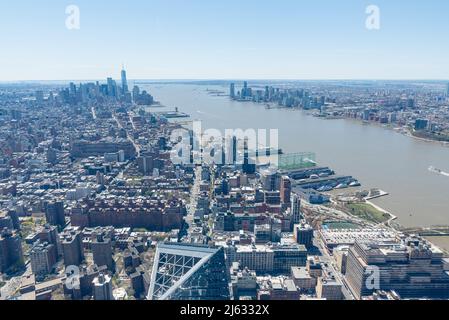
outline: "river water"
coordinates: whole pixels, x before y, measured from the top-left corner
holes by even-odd
[[[171,111],[176,107],[181,111],[190,114],[192,120],[202,120],[203,129],[215,128],[220,130],[231,129],[279,129],[279,145],[285,153],[304,152],[315,152],[319,165],[329,166],[341,175],[352,175],[362,183],[364,189],[379,188],[390,193],[389,196],[372,201],[397,216],[401,225],[408,227],[440,225],[449,225],[449,178],[429,171],[429,167],[434,166],[449,173],[449,148],[436,143],[417,140],[391,130],[373,125],[368,125],[349,120],[327,120],[316,118],[298,110],[274,109],[266,109],[264,104],[231,101],[228,97],[210,95],[206,89],[228,91],[227,87],[186,84],[151,84],[142,86]]]

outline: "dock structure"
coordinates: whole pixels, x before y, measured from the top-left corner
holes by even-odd
[[[323,167],[315,166],[313,167],[302,168],[296,169],[281,169],[280,171],[281,175],[285,175],[290,177],[292,179],[297,180],[304,179],[308,179],[313,175],[322,175],[331,176],[335,174],[335,172],[328,167]]]
[[[401,231],[407,234],[415,234],[419,235],[423,237],[440,237],[438,236],[444,237],[449,236],[449,226],[433,226],[435,227],[421,228],[407,228],[401,229]]]
[[[164,117],[168,119],[185,118],[190,118],[190,115],[186,113],[177,111],[174,111],[170,112],[154,112],[154,114]]]
[[[315,190],[325,186],[330,186],[334,187],[340,184],[348,184],[356,180],[351,176],[332,176],[330,177],[321,177],[317,179],[306,179],[299,181],[294,182],[293,185],[297,187],[299,187],[303,189],[315,189]]]

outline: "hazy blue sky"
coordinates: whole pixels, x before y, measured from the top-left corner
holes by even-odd
[[[129,79],[269,79],[343,79],[352,78],[371,79],[449,79],[449,1],[445,0],[308,0],[128,0],[124,1],[106,0],[1,0],[0,5],[0,80],[99,79],[111,75],[118,79],[122,62],[126,64]],[[381,10],[381,30],[371,32],[365,28],[366,7],[371,4],[378,5]],[[79,5],[81,16],[81,30],[71,31],[65,27],[66,5]]]

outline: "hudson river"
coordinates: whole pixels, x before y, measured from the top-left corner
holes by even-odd
[[[285,153],[304,152],[315,152],[319,165],[332,167],[338,174],[353,176],[361,182],[364,189],[379,188],[390,193],[391,195],[372,201],[397,216],[400,224],[407,227],[441,225],[449,225],[449,178],[429,171],[431,165],[449,173],[449,148],[436,143],[417,140],[388,129],[373,125],[367,125],[349,120],[324,120],[305,114],[302,110],[266,109],[264,104],[236,102],[224,96],[215,96],[208,94],[207,89],[228,92],[228,88],[218,86],[170,84],[151,84],[142,86],[171,111],[176,107],[181,111],[190,114],[192,120],[203,120],[203,130],[213,128],[221,130],[230,129],[279,129],[280,146]]]

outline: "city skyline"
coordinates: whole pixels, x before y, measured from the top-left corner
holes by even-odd
[[[421,1],[354,0],[206,1],[202,0],[56,1],[18,0],[0,4],[1,45],[0,74],[0,304],[12,301],[145,301],[170,319],[184,316],[213,317],[270,316],[307,301],[404,301],[449,300],[449,84],[447,0]],[[173,301],[168,308],[156,301]]]
[[[440,192],[448,182],[446,169],[447,149],[431,142],[449,142],[449,92],[439,84],[427,83],[291,83],[289,89],[275,83],[263,86],[229,84],[229,94],[220,87],[163,85],[150,87],[144,83],[129,87],[126,70],[122,65],[120,82],[108,77],[106,81],[47,86],[26,84],[0,86],[0,275],[0,300],[184,300],[296,301],[305,300],[374,300],[445,299],[449,297],[447,198]],[[211,125],[209,115],[224,112],[214,116],[216,129],[205,130],[188,120],[200,114],[206,128]],[[295,137],[307,136],[316,153],[304,153],[306,140],[288,138],[288,126]],[[263,132],[270,127],[270,147],[260,144]],[[412,146],[416,166],[409,167],[408,155]],[[376,131],[376,144],[368,143],[371,129]],[[260,130],[225,129],[229,128],[259,126]],[[410,172],[421,185],[409,184]],[[392,146],[389,157],[376,157]],[[179,314],[196,313],[195,309],[183,310]],[[218,138],[223,127],[228,138]],[[343,121],[351,126],[336,130]],[[429,160],[435,165],[422,172]],[[438,212],[432,208],[436,204],[444,209]],[[232,108],[239,116],[229,116]],[[391,206],[398,200],[401,208]],[[409,216],[410,207],[417,212]],[[342,154],[346,168],[341,167]]]
[[[68,3],[55,4],[44,0],[39,7],[27,10],[32,3],[22,0],[12,4],[1,3],[0,20],[5,30],[14,30],[4,34],[0,81],[43,80],[73,80],[102,79],[117,68],[117,61],[123,61],[133,79],[184,80],[231,79],[339,80],[352,79],[414,80],[418,79],[441,80],[448,79],[449,65],[446,58],[449,52],[449,46],[442,40],[449,29],[444,14],[449,8],[447,1],[435,1],[427,4],[411,0],[406,5],[382,0],[373,2],[350,0],[343,4],[325,0],[310,3],[286,0],[279,3],[259,3],[251,0],[241,4],[236,1],[207,3],[200,1],[181,2],[176,0],[169,4],[160,0],[148,2],[135,1],[130,4],[107,3],[103,1],[92,3],[82,0],[73,3],[80,9],[80,30],[68,30],[66,24]],[[367,8],[374,4],[380,9],[380,30],[366,29]]]

